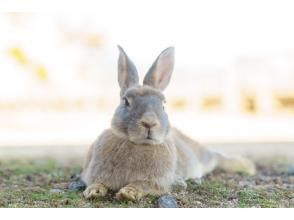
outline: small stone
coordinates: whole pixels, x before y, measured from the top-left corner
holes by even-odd
[[[172,190],[177,192],[185,190],[187,187],[187,186],[186,182],[182,179],[178,179],[173,183],[172,188]]]
[[[86,185],[82,180],[78,179],[79,180],[75,180],[69,183],[68,188],[70,191],[81,191],[85,190],[86,186]]]
[[[252,184],[251,183],[251,182],[246,180],[242,181],[241,180],[238,184],[239,187],[244,188],[242,187],[246,187]]]
[[[68,199],[64,200],[61,202],[65,205],[69,205],[69,203],[70,203]]]
[[[252,206],[249,208],[261,208],[261,206],[259,205],[255,205],[257,206]]]
[[[233,200],[237,198],[236,195],[230,195],[228,198],[228,200]]]
[[[70,179],[73,180],[79,180],[80,178],[80,174],[79,173],[75,173],[71,175]]]
[[[199,201],[195,201],[196,207],[202,207],[203,205],[204,204]]]
[[[288,166],[288,171],[286,172],[290,175],[294,175],[294,164],[292,164]]]
[[[68,182],[57,182],[59,183],[55,183],[51,185],[53,187],[51,188],[56,188],[64,190],[68,188]]]
[[[282,185],[283,184],[282,179],[281,177],[277,177],[273,179],[273,182],[276,184]]]
[[[63,193],[64,191],[60,189],[52,188],[54,189],[50,189],[50,193]]]
[[[268,193],[273,193],[274,191],[273,187],[271,186],[269,187],[267,187],[266,190]]]
[[[192,182],[195,184],[200,185],[202,184],[202,178],[195,178],[193,180],[192,178]]]
[[[157,201],[157,207],[160,208],[177,208],[177,203],[176,201],[172,196],[168,195],[164,195],[160,197]]]
[[[33,180],[32,177],[33,176],[27,175],[26,178],[27,181],[32,181]]]

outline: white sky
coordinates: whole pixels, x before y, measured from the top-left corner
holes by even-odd
[[[54,39],[54,24],[51,19],[85,29],[92,30],[105,34],[106,44],[105,57],[109,62],[111,71],[115,71],[118,52],[116,46],[118,44],[122,45],[130,57],[136,64],[140,73],[145,73],[157,55],[165,48],[172,45],[176,47],[176,71],[184,69],[194,73],[198,68],[209,69],[230,69],[238,56],[268,56],[274,58],[274,63],[280,66],[279,69],[287,69],[284,59],[280,57],[286,54],[294,54],[294,18],[291,4],[287,5],[282,0],[273,5],[271,1],[248,0],[246,4],[239,1],[213,1],[209,0],[203,1],[157,1],[151,0],[146,2],[126,0],[122,1],[107,0],[102,3],[90,4],[77,5],[72,2],[66,5],[62,3],[51,6],[43,2],[28,0],[0,1],[3,2],[18,2],[23,7],[16,10],[22,9],[39,13],[34,18],[38,24],[29,28],[25,41],[30,41],[29,45],[36,57],[40,56],[48,62],[60,63],[57,68],[72,66],[68,62],[75,59],[63,59],[57,58],[59,48],[53,43]],[[22,37],[16,34],[10,34],[2,30],[2,37],[0,36],[1,49],[5,44],[4,39],[16,39]],[[85,8],[91,11],[86,13]],[[67,12],[70,8],[73,12]],[[80,7],[82,11],[77,11]]]
[[[285,55],[294,55],[294,17],[278,16],[186,16],[179,15],[145,16],[128,16],[133,9],[130,8],[126,15],[112,16],[100,15],[96,13],[58,13],[57,16],[62,20],[68,21],[71,20],[78,24],[83,22],[83,26],[88,23],[88,29],[97,29],[106,35],[107,48],[111,62],[115,63],[117,56],[117,44],[122,45],[140,70],[145,71],[151,64],[160,51],[171,45],[176,47],[176,66],[179,70],[184,69],[191,71],[201,68],[206,69],[222,69],[231,68],[238,56],[246,56],[253,57],[257,56],[273,58],[273,61]]]
[[[229,17],[176,17],[178,16],[166,17],[140,17],[136,18],[128,17],[113,17],[101,19],[100,23],[108,33],[111,45],[118,43],[124,46],[134,59],[142,59],[153,60],[156,55],[165,47],[172,45],[176,46],[177,62],[190,69],[196,66],[209,65],[223,66],[231,63],[235,57],[242,55],[253,56],[273,56],[294,51],[294,19],[289,17],[237,17],[233,18]]]
[[[231,65],[235,57],[241,55],[255,56],[256,55],[266,56],[278,55],[294,51],[294,30],[293,1],[278,0],[249,0],[245,1],[231,0],[211,0],[199,1],[195,0],[167,1],[159,0],[137,1],[131,0],[117,1],[113,0],[101,1],[69,1],[56,1],[20,0],[2,0],[2,8],[15,11],[51,12],[57,12],[59,16],[67,20],[72,18],[77,23],[89,18],[89,27],[97,26],[107,34],[110,54],[117,54],[116,44],[121,44],[129,54],[132,59],[146,68],[158,53],[167,46],[174,45],[176,49],[177,66],[185,67],[189,69],[199,66],[211,66],[220,67]],[[98,25],[90,25],[93,21]]]

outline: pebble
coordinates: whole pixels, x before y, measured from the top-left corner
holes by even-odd
[[[204,204],[199,201],[195,201],[195,203],[197,206],[198,207],[202,207],[203,205]]]
[[[80,179],[80,174],[79,173],[75,173],[71,175],[70,179],[72,180],[76,180]]]
[[[280,177],[275,177],[273,180],[274,183],[277,184],[282,185],[283,183],[282,178]]]
[[[63,193],[64,191],[60,189],[52,188],[54,189],[50,189],[50,193]]]
[[[157,201],[157,207],[160,208],[177,208],[177,203],[175,199],[176,198],[171,197],[173,196],[168,195],[164,195],[160,197]]]
[[[172,190],[177,192],[185,190],[187,187],[187,185],[185,181],[180,179],[176,180],[172,186]]]
[[[255,205],[257,206],[252,206],[249,208],[261,208],[261,206],[259,205]]]
[[[33,180],[32,177],[33,176],[27,175],[26,178],[27,181],[32,181]]]
[[[194,178],[193,180],[192,178],[193,183],[198,184],[196,185],[201,185],[202,183],[202,179],[200,178]]]
[[[81,191],[85,190],[86,186],[86,185],[82,180],[78,179],[77,180],[71,181],[68,186],[68,189],[71,191]]]
[[[249,181],[243,180],[245,181],[239,181],[238,186],[241,187],[246,187],[250,185],[251,185],[253,184]]]

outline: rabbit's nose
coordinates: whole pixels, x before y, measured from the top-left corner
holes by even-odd
[[[142,126],[148,129],[152,129],[150,128],[157,126],[157,122],[155,121],[150,121],[142,120],[141,123]]]
[[[147,129],[150,129],[156,126],[158,126],[159,123],[154,113],[152,112],[145,112],[140,121],[141,125]]]

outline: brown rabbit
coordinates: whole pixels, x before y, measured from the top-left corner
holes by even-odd
[[[164,109],[165,98],[162,92],[167,86],[170,80],[174,65],[174,48],[170,47],[164,50],[155,61],[145,77],[142,86],[140,85],[137,71],[134,65],[122,48],[119,46],[120,53],[118,63],[118,82],[121,89],[120,95],[121,101],[115,112],[111,124],[111,128],[104,131],[92,145],[88,153],[82,175],[82,180],[86,183],[87,187],[83,193],[86,198],[104,197],[109,189],[117,191],[116,198],[120,200],[138,200],[143,196],[148,194],[159,195],[171,190],[171,186],[180,184],[185,186],[185,180],[192,179],[199,179],[204,175],[219,167],[227,171],[239,171],[254,175],[255,165],[247,159],[234,157],[228,157],[216,152],[206,149],[193,140],[183,134],[178,130],[170,126],[167,113]]]

